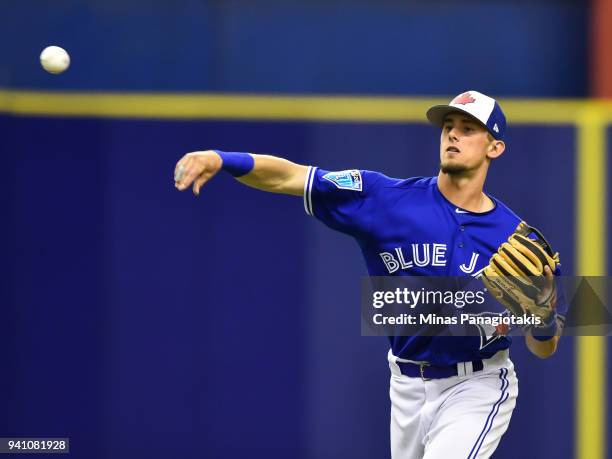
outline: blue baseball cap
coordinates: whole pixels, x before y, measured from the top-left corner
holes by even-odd
[[[495,139],[500,140],[504,139],[506,128],[506,118],[500,106],[496,100],[477,91],[470,90],[457,96],[447,105],[437,105],[432,107],[427,111],[426,116],[431,123],[441,128],[447,115],[451,113],[461,112],[466,114],[473,118],[487,129]]]

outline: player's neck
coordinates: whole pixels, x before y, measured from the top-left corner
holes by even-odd
[[[487,195],[483,193],[484,182],[486,175],[480,175],[480,174],[468,176],[450,174],[441,172],[438,175],[438,187],[443,196],[450,202],[460,208],[473,212],[479,213],[491,210],[495,205]]]

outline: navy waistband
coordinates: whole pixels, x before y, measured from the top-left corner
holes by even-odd
[[[458,367],[464,363],[460,363],[450,366],[437,366],[426,364],[422,364],[407,362],[400,362],[396,362],[399,367],[402,374],[409,377],[419,377],[425,380],[432,379],[441,379],[456,376],[459,374]],[[472,372],[482,371],[484,367],[483,360],[475,360],[471,362],[472,366]]]

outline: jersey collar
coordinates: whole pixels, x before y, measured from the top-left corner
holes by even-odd
[[[493,209],[483,212],[473,212],[462,208],[457,206],[451,202],[443,195],[439,189],[438,184],[437,175],[433,180],[434,182],[435,192],[450,209],[454,212],[459,215],[467,215],[479,217],[488,215],[494,212],[498,209],[499,205],[496,199],[492,196],[486,193],[485,192],[486,196],[490,198],[494,205]]]

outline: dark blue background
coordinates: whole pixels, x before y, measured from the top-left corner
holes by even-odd
[[[363,0],[225,0],[150,0],[28,1],[8,0],[2,4],[0,87],[99,90],[174,91],[408,94],[452,95],[471,88],[498,96],[586,96],[588,92],[588,3],[575,0],[500,1],[400,0],[367,1]],[[51,78],[39,68],[38,53],[48,44],[57,44],[69,50],[74,66],[60,78]]]

